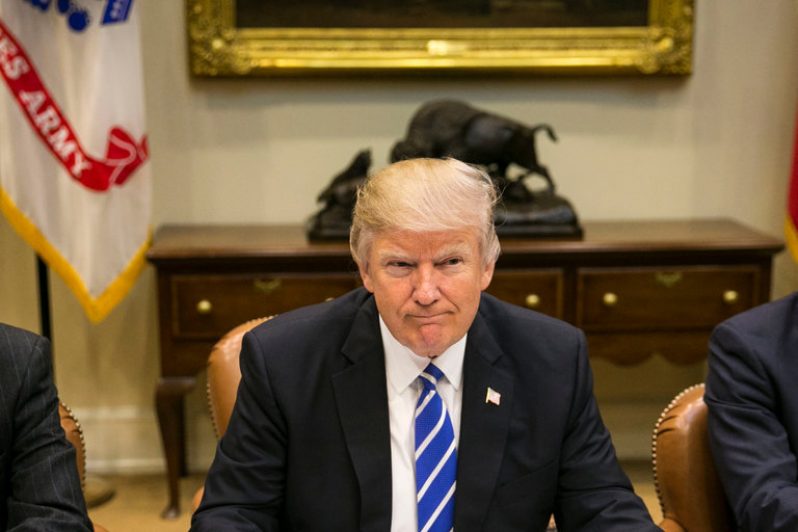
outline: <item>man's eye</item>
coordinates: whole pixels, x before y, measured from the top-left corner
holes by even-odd
[[[410,263],[401,261],[393,261],[389,263],[388,264],[389,267],[402,268],[408,268],[411,266]]]
[[[457,257],[452,257],[454,258],[445,259],[447,260],[443,261],[443,265],[448,266],[455,266],[460,264],[463,262],[461,258]]]

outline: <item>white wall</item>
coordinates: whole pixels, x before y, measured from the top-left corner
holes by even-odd
[[[194,80],[188,76],[183,1],[141,1],[147,104],[154,181],[154,223],[300,222],[315,211],[315,196],[360,148],[372,147],[376,167],[386,164],[391,143],[403,136],[409,118],[423,102],[439,97],[456,98],[527,123],[551,122],[561,139],[558,144],[540,141],[540,159],[552,169],[561,193],[571,200],[584,220],[729,216],[780,237],[791,154],[798,82],[798,8],[793,0],[697,0],[694,74],[687,78],[559,78],[497,79],[484,75],[470,79],[228,80]],[[63,398],[74,407],[85,426],[91,470],[157,470],[163,465],[152,403],[158,371],[157,324],[154,275],[149,267],[127,299],[101,325],[91,325],[59,279],[53,279],[54,335],[58,384]],[[620,450],[638,456],[648,452],[647,437],[656,415],[671,394],[703,376],[703,367],[674,368],[657,359],[640,367],[622,370],[595,360],[597,393]],[[38,330],[34,256],[4,221],[0,221],[0,320]],[[197,468],[208,464],[214,447],[201,388],[189,397],[190,462]],[[798,289],[798,267],[782,256],[776,261],[775,296]],[[629,382],[649,383],[634,388]]]

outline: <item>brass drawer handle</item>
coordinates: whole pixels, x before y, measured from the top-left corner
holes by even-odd
[[[618,301],[618,296],[614,293],[608,292],[603,295],[602,300],[603,304],[608,307],[612,307],[616,305]]]
[[[213,308],[211,303],[208,299],[203,299],[197,303],[196,308],[198,314],[205,315],[211,313]]]
[[[666,288],[671,288],[682,281],[683,275],[681,272],[658,272],[655,276],[655,281]]]
[[[268,281],[264,281],[259,279],[253,280],[253,286],[255,290],[265,295],[269,295],[274,292],[280,288],[282,284],[282,279],[276,278]]]
[[[541,299],[539,295],[533,293],[526,296],[525,301],[526,306],[530,309],[535,309],[539,307],[541,302]]]
[[[728,305],[731,305],[739,301],[739,295],[737,291],[733,290],[727,290],[723,292],[723,302]]]

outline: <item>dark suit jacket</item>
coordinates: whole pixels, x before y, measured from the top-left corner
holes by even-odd
[[[24,330],[0,324],[0,530],[84,531],[93,530],[87,516],[76,465],[74,448],[66,439],[60,424],[56,389],[53,383],[49,342],[44,338]]]
[[[361,288],[331,302],[279,316],[245,335],[241,358],[242,379],[234,412],[207,478],[203,503],[194,516],[192,531],[238,530],[389,531],[391,520],[391,456],[384,356],[374,298]],[[657,530],[617,463],[611,440],[600,418],[592,393],[591,377],[583,333],[564,323],[502,302],[484,293],[477,316],[469,331],[464,360],[464,376],[454,526],[458,532],[479,531],[544,530],[553,511],[561,530]],[[502,394],[499,406],[485,402],[488,386]]]
[[[736,316],[718,326],[714,332],[710,344],[709,371],[706,385],[705,400],[709,409],[709,433],[711,448],[717,469],[739,527],[743,530],[798,530],[798,345],[798,292],[790,296],[761,306]]]

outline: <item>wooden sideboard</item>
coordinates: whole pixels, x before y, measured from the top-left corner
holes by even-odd
[[[711,327],[731,315],[767,301],[770,296],[772,257],[784,247],[780,241],[728,220],[692,220],[688,221],[633,221],[584,223],[584,238],[571,240],[502,239],[502,251],[489,292],[509,302],[532,308],[575,324],[587,333],[591,357],[604,357],[618,364],[635,364],[657,354],[678,365],[704,360]],[[186,473],[183,402],[184,396],[195,386],[197,374],[204,369],[212,344],[235,325],[252,318],[280,313],[337,296],[360,284],[346,243],[308,243],[301,226],[163,226],[157,232],[147,258],[157,268],[161,358],[161,374],[156,393],[156,405],[166,459],[169,497],[165,518],[179,514],[179,476]]]

